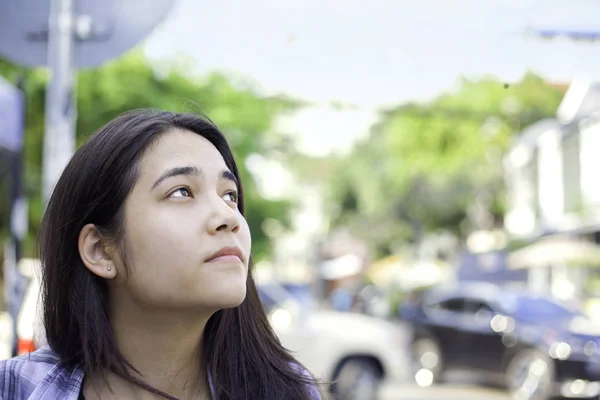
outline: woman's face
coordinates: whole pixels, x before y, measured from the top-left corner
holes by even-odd
[[[157,307],[221,309],[238,306],[246,296],[246,282],[251,245],[249,228],[237,205],[237,182],[218,150],[205,138],[189,131],[175,130],[163,135],[147,150],[139,165],[139,177],[125,204],[125,246],[129,277],[122,262],[115,261],[117,276],[114,283],[136,301]]]

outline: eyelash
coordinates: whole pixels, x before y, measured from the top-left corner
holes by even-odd
[[[238,203],[239,196],[237,192],[238,191],[229,191],[224,194],[226,195],[231,195],[233,198],[232,202],[236,204]]]
[[[170,193],[168,197],[172,197],[174,193],[176,193],[180,191],[187,191],[190,197],[194,198],[193,197],[192,190],[187,187],[181,187],[174,190]],[[237,204],[239,199],[239,195],[237,191],[233,190],[227,192],[223,195],[231,195],[233,199],[231,201],[236,204]],[[189,196],[185,196],[183,197],[187,197]]]
[[[168,196],[168,197],[172,197],[173,195],[174,194],[181,191],[187,191],[189,195],[190,196],[182,196],[185,197],[191,197],[193,198],[192,190],[187,187],[181,187],[172,191]]]

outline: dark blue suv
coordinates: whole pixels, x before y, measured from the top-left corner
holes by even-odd
[[[515,399],[532,400],[545,400],[555,396],[584,398],[597,397],[600,392],[600,330],[579,312],[553,299],[522,290],[504,288],[484,283],[465,283],[430,288],[414,293],[402,305],[399,315],[413,327],[413,334],[411,351],[415,377],[418,384],[425,386],[441,380],[445,370],[460,369],[480,372],[491,378],[501,378]]]

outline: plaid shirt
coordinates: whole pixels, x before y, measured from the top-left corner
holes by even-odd
[[[84,374],[80,368],[69,368],[60,363],[58,356],[51,350],[49,346],[45,346],[34,352],[15,358],[0,361],[0,400],[78,400],[81,391]],[[311,400],[322,400],[316,386],[312,385],[311,390]],[[212,383],[209,376],[209,382],[212,392]]]
[[[78,400],[84,375],[82,370],[77,368],[68,368],[61,364],[58,357],[49,347],[45,346],[34,352],[15,358],[0,361],[0,399],[7,400]]]

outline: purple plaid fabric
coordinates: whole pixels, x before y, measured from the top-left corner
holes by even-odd
[[[0,399],[5,400],[77,400],[79,395],[84,374],[80,369],[69,369],[61,365],[57,355],[46,345],[35,352],[11,359],[0,361]]]
[[[82,370],[77,368],[68,368],[61,364],[57,355],[51,350],[49,346],[45,346],[32,353],[6,360],[0,361],[0,400],[78,400],[84,375]],[[316,386],[312,385],[311,390],[311,400],[322,400]],[[212,390],[212,383],[209,376],[209,382]]]

